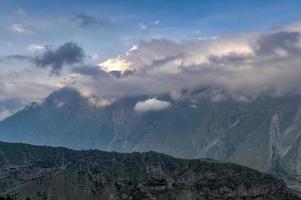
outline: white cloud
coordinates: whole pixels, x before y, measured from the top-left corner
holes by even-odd
[[[131,69],[131,62],[130,64],[127,60],[120,57],[115,58],[109,59],[104,62],[99,64],[98,66],[103,70],[106,72],[119,71],[123,73]]]
[[[120,55],[115,58],[111,58],[101,64],[100,64],[105,71],[112,71],[111,68],[117,71],[134,70],[139,73],[156,74],[174,74],[182,72],[186,68],[190,68],[193,66],[208,63],[209,56],[222,56],[232,54],[253,54],[253,49],[249,43],[250,41],[246,36],[237,36],[235,37],[230,37],[212,40],[210,39],[199,41],[189,41],[178,43],[170,40],[162,39],[147,41],[143,41],[138,45],[136,45],[123,55]]]
[[[157,20],[152,23],[155,25],[159,25],[161,23],[159,22],[161,21]]]
[[[128,56],[133,52],[138,50],[138,45],[134,45],[126,52],[126,56]]]
[[[111,99],[107,99],[103,98],[104,99],[100,99],[97,103],[97,106],[102,107],[106,107],[112,105],[113,102],[115,102]]]
[[[135,111],[142,112],[153,111],[157,111],[166,109],[170,107],[171,103],[167,101],[162,101],[155,98],[153,98],[143,101],[138,101],[135,106],[134,109]]]
[[[244,98],[251,99],[263,93],[267,93],[275,95],[284,95],[292,92],[301,93],[301,88],[298,83],[301,76],[301,49],[300,36],[301,32],[296,32],[285,29],[260,33],[246,34],[215,38],[209,38],[199,41],[199,40],[178,42],[163,39],[143,41],[138,44],[134,51],[127,51],[123,54],[111,59],[104,63],[110,64],[117,63],[115,70],[131,70],[134,72],[129,76],[123,77],[119,80],[115,81],[107,80],[106,85],[111,82],[108,90],[123,94],[127,92],[131,94],[140,94],[157,95],[160,93],[170,93],[170,91],[187,89],[191,90],[206,87],[217,89],[221,92],[226,94],[216,94],[216,100],[229,95],[238,99]]]
[[[211,36],[209,37],[197,37],[197,40],[215,40],[219,38],[216,36]]]
[[[139,26],[140,29],[143,30],[147,30],[148,28],[146,24],[142,23],[140,23]]]
[[[0,113],[0,121],[12,115],[13,114],[15,113],[8,110],[1,110]]]
[[[31,44],[28,46],[28,50],[32,52],[35,52],[44,50],[47,48],[45,46],[37,44]]]
[[[86,94],[82,92],[81,93],[81,94],[87,97],[89,102],[93,105],[97,107],[103,108],[107,107],[111,105],[115,102],[116,99],[114,98],[103,98],[99,99],[95,96],[92,94],[89,93],[91,92],[86,92]]]
[[[129,52],[135,51],[138,50],[138,45],[133,45],[129,50]]]
[[[49,71],[47,70],[38,68],[33,66],[31,62],[27,60],[12,60],[14,59],[0,63],[1,72],[0,73],[0,101],[17,98],[24,99],[27,103],[33,101],[38,101],[41,99],[46,97],[49,93],[62,87],[66,85],[66,83],[61,82],[65,79],[65,75],[60,76],[49,76]]]
[[[27,34],[29,35],[35,33],[32,31],[27,29],[21,24],[14,24],[10,26],[9,29],[10,31],[20,34]]]

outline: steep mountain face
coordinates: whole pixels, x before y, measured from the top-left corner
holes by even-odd
[[[45,99],[41,104],[33,103],[20,112],[5,120],[1,124],[1,139],[9,141],[23,142],[35,144],[41,144],[57,146],[65,146],[75,148],[105,148],[108,143],[112,140],[112,135],[113,127],[110,122],[105,110],[95,108],[97,107],[91,103],[88,98],[81,96],[77,90],[70,88],[64,88],[55,92]]]
[[[144,100],[149,97],[125,97],[106,107],[100,107],[93,103],[89,98],[81,96],[75,89],[65,88],[52,94],[41,104],[34,103],[12,116],[0,122],[0,139],[5,141],[68,147],[78,149],[83,149],[95,148],[103,150],[111,150],[123,152],[142,151],[156,151],[183,158],[202,158],[207,157],[219,160],[234,162],[266,172],[273,173],[287,181],[293,187],[299,190],[301,170],[301,98],[297,96],[291,96],[274,98],[263,96],[251,102],[241,102],[229,99],[220,101],[213,101],[205,97],[192,101],[173,101],[166,96],[159,97],[165,100],[171,101],[172,105],[167,109],[159,111],[138,112],[133,109],[138,101]]]
[[[11,199],[51,199],[71,199],[75,200],[82,199],[103,199],[120,200],[124,199],[141,200],[161,199],[186,200],[248,199],[269,200],[296,200],[301,199],[285,186],[284,182],[254,170],[234,164],[217,162],[210,160],[190,160],[176,159],[166,155],[153,152],[125,154],[104,152],[96,150],[82,151],[76,151],[63,148],[43,147],[19,144],[4,143],[0,142],[0,192],[2,196],[7,196]]]

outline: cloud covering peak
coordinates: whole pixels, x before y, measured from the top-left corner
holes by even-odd
[[[272,95],[284,95],[290,93],[300,93],[301,89],[298,83],[301,76],[301,52],[300,31],[282,29],[282,30],[260,33],[237,35],[199,41],[189,41],[177,42],[165,39],[152,40],[139,43],[134,51],[128,51],[114,58],[109,59],[99,66],[106,71],[110,68],[121,71],[130,70],[133,72],[128,76],[122,77],[121,80],[112,80],[110,85],[118,91],[120,87],[129,93],[146,94],[170,93],[171,91],[187,89],[191,90],[205,87],[219,89],[228,95],[239,97],[254,98],[259,95],[265,93]]]
[[[180,99],[182,94],[187,98],[203,88],[207,88],[209,96],[215,101],[231,98],[248,101],[253,99],[262,94],[267,94],[273,96],[278,96],[290,94],[301,94],[300,80],[301,74],[301,44],[300,40],[301,26],[296,24],[276,30],[259,33],[252,33],[200,40],[173,41],[166,39],[157,39],[142,41],[123,53],[107,59],[98,64],[86,58],[83,49],[73,42],[68,42],[55,49],[46,47],[30,55],[13,55],[0,57],[0,65],[3,69],[0,75],[0,99],[17,98],[32,100],[39,100],[51,92],[59,88],[70,85],[78,89],[85,94],[93,94],[102,99],[118,98],[123,96],[140,95],[146,95],[152,97],[165,93]],[[143,106],[150,107],[159,104],[157,99],[153,99],[136,105],[137,110],[148,110]],[[58,76],[49,76],[48,68]],[[72,65],[73,67],[62,67],[66,65]],[[38,67],[33,66],[34,62]],[[38,46],[33,46],[35,50]]]

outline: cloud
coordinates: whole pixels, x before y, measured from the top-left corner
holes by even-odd
[[[106,94],[114,95],[112,91],[116,94],[140,94],[157,95],[161,93],[169,93],[175,90],[194,90],[200,88],[210,88],[215,91],[219,91],[222,94],[214,94],[218,97],[232,97],[236,99],[249,99],[256,98],[259,94],[279,95],[283,95],[295,93],[301,94],[301,88],[298,83],[301,76],[301,51],[300,32],[283,29],[282,30],[259,33],[237,35],[211,39],[177,42],[165,39],[142,41],[136,46],[134,51],[128,51],[116,57],[111,58],[99,65],[105,71],[118,70],[122,72],[128,70],[132,72],[129,76],[124,76],[119,79],[106,80],[106,86],[102,87],[102,91],[94,90],[101,95]],[[91,83],[92,89],[94,84]]]
[[[9,29],[12,33],[13,32],[20,34],[25,34],[30,35],[34,34],[34,32],[25,28],[22,24],[14,24],[10,26]]]
[[[31,58],[31,57],[26,55],[12,54],[14,55],[4,56],[0,57],[0,61],[15,60],[22,61],[26,60],[30,60]]]
[[[257,41],[257,48],[255,47],[256,52],[259,56],[266,55],[274,55],[276,54],[280,56],[289,54],[291,55],[296,54],[300,54],[300,45],[299,47],[300,34],[301,33],[297,32],[279,31],[275,33],[262,35]]]
[[[56,49],[54,50],[48,49],[40,55],[39,55],[34,58],[34,62],[37,66],[42,68],[51,67],[51,73],[56,74],[58,74],[61,70],[64,65],[71,65],[82,62],[84,57],[85,57],[83,49],[73,42],[67,42]]]
[[[91,94],[88,98],[89,102],[93,105],[94,105],[98,107],[103,107],[101,108],[107,107],[113,104],[114,103],[116,99],[112,98],[103,98],[99,99],[92,95],[91,97]]]
[[[126,72],[131,70],[131,63],[129,63],[126,59],[119,57],[115,58],[109,59],[104,62],[99,64],[98,66],[104,71],[109,73],[110,72],[118,71],[122,73]]]
[[[17,98],[9,98],[11,99],[4,100],[0,100],[0,120],[2,120],[7,117],[13,114],[25,106],[24,102],[21,99]]]
[[[190,100],[194,102],[205,96],[213,101],[221,101],[228,98],[232,98],[246,102],[255,98],[262,94],[274,96],[293,94],[301,94],[300,80],[301,74],[301,46],[300,37],[301,29],[296,26],[288,28],[284,27],[280,30],[258,33],[241,34],[217,38],[213,40],[209,38],[201,40],[196,40],[176,42],[168,39],[161,39],[142,41],[120,54],[103,61],[99,64],[95,63],[90,59],[84,59],[84,54],[82,49],[72,42],[64,44],[56,49],[50,48],[44,50],[30,56],[14,55],[1,57],[0,66],[2,70],[0,74],[0,99],[20,97],[31,100],[40,99],[52,91],[67,85],[72,85],[85,94],[95,94],[99,99],[118,98],[124,96],[139,95],[158,96],[163,93],[170,94],[173,100]],[[53,74],[60,72],[60,76],[49,76],[49,72],[43,68],[51,68]],[[137,105],[137,109],[146,103],[144,101]],[[39,67],[33,67],[32,62],[36,63]],[[69,67],[63,68],[64,65],[73,65]]]
[[[34,64],[40,68],[44,68],[51,67],[51,74],[59,74],[61,70],[64,65],[74,65],[83,62],[85,55],[83,49],[74,42],[67,42],[56,49],[52,49],[50,45],[46,45],[32,44],[28,46],[28,50],[35,54],[29,55],[23,55],[15,54],[7,56],[0,56],[0,61],[3,62],[12,60],[21,61],[27,60]]]
[[[95,29],[106,25],[110,23],[110,19],[108,18],[102,17],[104,18],[99,18],[93,17],[89,15],[82,13],[77,13],[72,19],[73,22],[77,23],[78,26],[84,29]]]
[[[133,45],[128,51],[128,55],[129,53],[130,52],[138,50],[138,45]]]
[[[134,109],[136,111],[141,112],[154,111],[158,111],[166,109],[170,107],[171,103],[167,101],[162,101],[155,98],[151,98],[144,101],[138,101],[135,106]]]
[[[28,50],[31,52],[34,52],[41,51],[46,49],[46,46],[37,44],[31,44],[28,46]]]
[[[159,25],[161,23],[159,22],[161,21],[157,20],[152,23],[155,25]]]
[[[165,39],[161,39],[148,41],[143,41],[137,46],[135,51],[127,51],[125,55],[119,56],[115,58],[111,58],[107,60],[107,64],[106,69],[114,66],[112,62],[113,61],[120,63],[122,63],[123,68],[130,69],[134,69],[138,71],[146,70],[147,71],[160,70],[167,72],[176,72],[180,70],[184,67],[188,67],[192,65],[199,64],[207,62],[209,56],[213,55],[220,56],[225,55],[231,53],[251,53],[252,49],[248,43],[247,39],[243,37],[239,37],[235,38],[227,38],[216,41],[207,40],[205,41],[192,41],[184,42],[180,43]]]
[[[86,76],[90,76],[94,78],[98,78],[102,75],[106,75],[106,73],[97,66],[88,66],[84,65],[82,66],[77,66],[72,68],[72,72],[75,73],[80,74]]]
[[[63,74],[60,76],[49,76],[49,72],[41,68],[38,68],[32,65],[31,61],[25,60],[21,61],[15,60],[8,60],[4,62],[0,62],[1,73],[0,74],[0,102],[6,101],[9,102],[13,99],[20,99],[24,100],[25,105],[33,101],[39,101],[47,96],[51,92],[67,85],[69,82],[65,81],[67,75]]]
[[[142,30],[147,30],[148,28],[148,26],[147,25],[143,23],[139,23],[139,28]]]

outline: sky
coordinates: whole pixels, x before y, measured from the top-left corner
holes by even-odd
[[[0,34],[1,54],[27,53],[28,45],[32,44],[49,45],[59,45],[67,41],[74,41],[80,44],[89,54],[98,53],[103,60],[118,53],[141,40],[146,40],[154,38],[166,38],[174,40],[186,40],[233,34],[266,30],[287,23],[297,21],[301,16],[300,9],[301,2],[297,0],[284,1],[280,0],[255,0],[251,1],[245,0],[192,0],[188,1],[170,0],[102,0],[95,1],[91,0],[82,1],[78,0],[53,0],[49,1],[29,0],[0,0],[0,7]],[[22,34],[14,33],[9,30],[12,25],[19,25],[26,31]],[[96,21],[82,25],[80,19],[75,17],[80,15],[87,16]]]
[[[300,59],[301,1],[295,0],[286,1],[280,0],[192,0],[188,1],[170,0],[56,0],[49,1],[30,0],[0,0],[0,119],[12,114],[31,101],[39,101],[53,91],[65,86],[73,86],[86,95],[96,95],[100,100],[127,95],[147,94],[151,96],[149,102],[159,102],[155,97],[161,93],[170,93],[172,97],[180,98],[184,89],[193,90],[200,87],[212,87],[212,99],[219,100],[227,96],[239,99],[253,99],[264,91],[276,95],[285,95],[289,93],[299,93],[298,80],[301,74]]]

